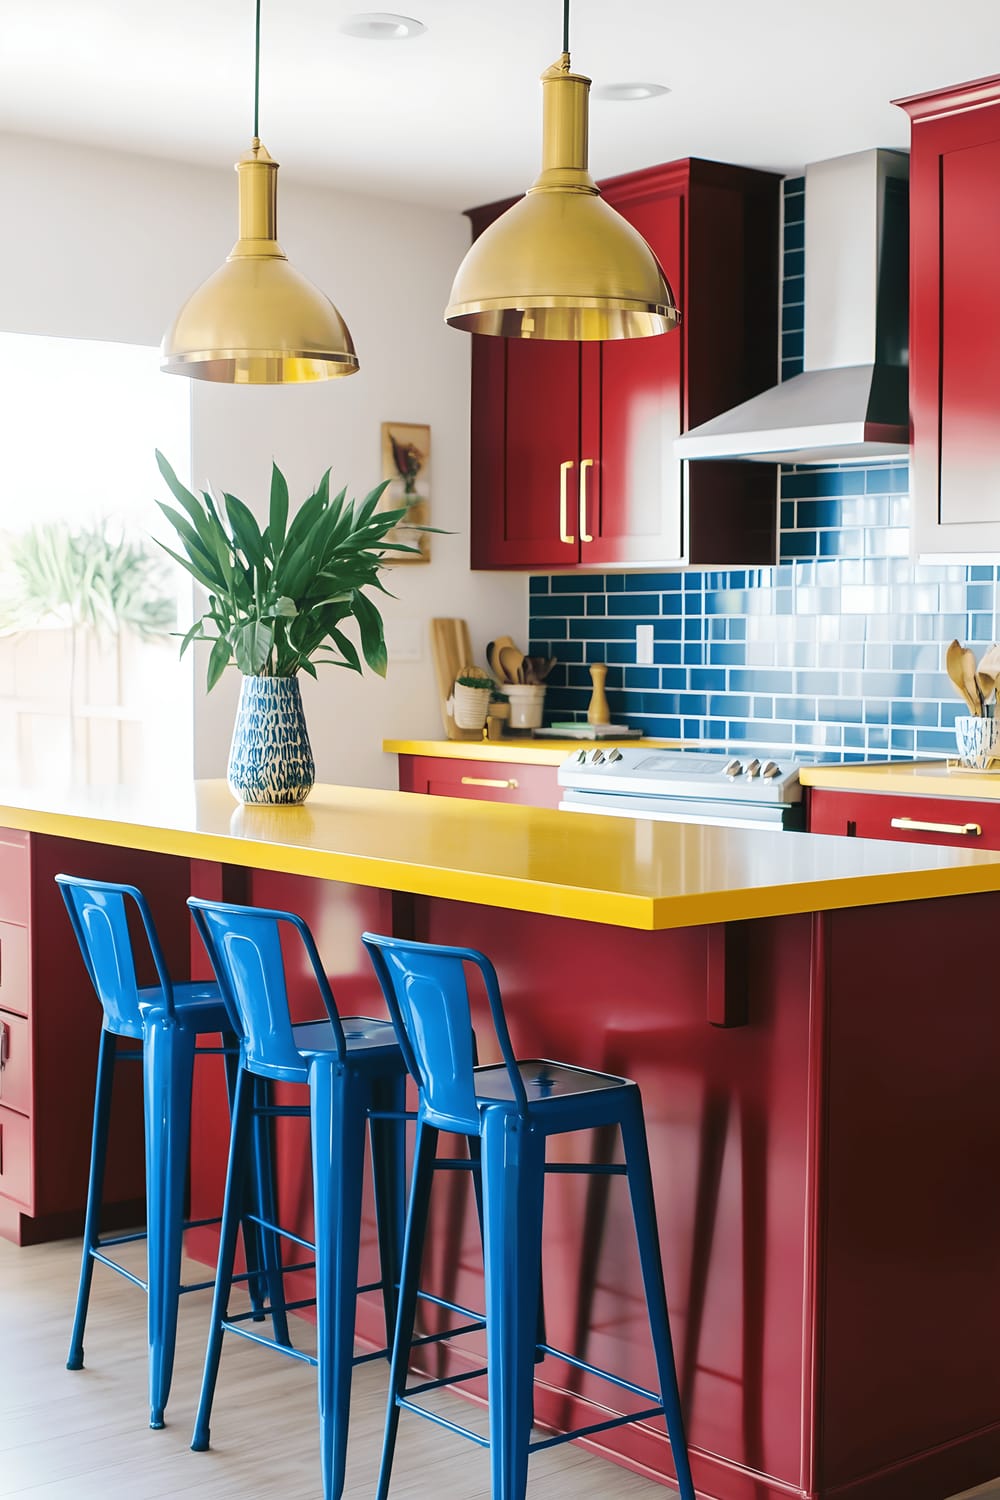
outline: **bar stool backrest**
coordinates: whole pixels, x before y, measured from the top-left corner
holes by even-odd
[[[437,1126],[475,1133],[480,1128],[475,1086],[475,1043],[465,965],[470,965],[482,974],[496,1037],[510,1079],[515,1105],[522,1118],[528,1113],[527,1097],[511,1044],[495,969],[488,959],[477,950],[398,939],[366,932],[362,935],[394,1023],[408,1070],[417,1082],[425,1109]]]
[[[127,902],[133,902],[140,916],[162,991],[162,1003],[169,1015],[173,1013],[173,989],[161,947],[146,900],[137,888],[127,885],[96,881],[60,874],[55,876],[90,978],[104,1010],[106,1028],[115,1034],[141,1038],[143,1029],[133,949],[127,914]]]
[[[242,1038],[246,1065],[253,1071],[275,1078],[301,1079],[304,1059],[295,1042],[289,1007],[281,933],[282,925],[295,929],[303,945],[332,1028],[336,1056],[343,1062],[347,1045],[333,995],[310,929],[301,917],[289,912],[190,898],[187,902],[211,962],[234,1030]]]

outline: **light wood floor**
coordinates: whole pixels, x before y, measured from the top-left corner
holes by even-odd
[[[0,1240],[0,1496],[31,1500],[157,1500],[198,1495],[199,1500],[319,1500],[313,1370],[231,1338],[226,1340],[212,1428],[213,1451],[195,1455],[188,1448],[199,1384],[209,1292],[183,1298],[176,1369],[165,1431],[148,1430],[143,1297],[116,1277],[97,1267],[86,1341],[87,1369],[72,1374],[63,1367],[80,1256],[77,1241],[19,1250]],[[479,1449],[404,1414],[390,1500],[489,1500],[487,1456]],[[675,1492],[568,1446],[532,1458],[528,1495],[564,1500],[664,1500]],[[386,1368],[381,1360],[356,1369],[346,1500],[369,1500],[373,1494],[384,1411]],[[970,1492],[962,1500],[1000,1500],[1000,1482]],[[473,1426],[475,1408],[462,1401],[460,1419]]]

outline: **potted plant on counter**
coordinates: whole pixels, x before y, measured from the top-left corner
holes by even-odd
[[[301,703],[298,672],[315,677],[320,661],[362,672],[359,651],[341,628],[346,619],[356,619],[363,661],[382,677],[387,665],[382,617],[366,589],[388,593],[378,577],[390,554],[415,552],[415,547],[385,540],[387,533],[404,519],[408,509],[376,510],[387,481],[377,486],[360,503],[346,499],[346,490],[330,497],[329,470],[289,522],[289,486],[276,464],[272,469],[268,520],[263,530],[246,504],[227,492],[217,502],[208,491],[196,496],[180,482],[166,458],[157,451],[159,469],[181,509],[163,503],[159,507],[179,536],[184,555],[164,548],[208,593],[208,607],[182,638],[181,655],[194,640],[212,641],[206,682],[210,691],[232,661],[243,675],[228,765],[228,784],[239,801],[251,803],[302,803],[314,783],[315,770]]]

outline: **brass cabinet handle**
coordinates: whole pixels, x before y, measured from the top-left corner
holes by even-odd
[[[576,545],[576,537],[568,533],[567,504],[568,472],[574,465],[574,461],[565,461],[560,464],[560,541],[566,544]]]
[[[594,536],[587,531],[587,470],[592,467],[594,462],[591,458],[581,459],[580,468],[579,495],[579,521],[581,542],[586,543],[593,542]]]
[[[466,776],[462,776],[460,784],[464,785],[503,789],[517,789],[519,784],[516,779],[503,779],[481,778]]]
[[[982,836],[982,829],[980,824],[972,822],[961,824],[940,823],[913,819],[906,817],[891,818],[890,825],[893,829],[901,830],[934,832],[974,837]]]

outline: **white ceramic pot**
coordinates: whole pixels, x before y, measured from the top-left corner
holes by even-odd
[[[545,689],[545,685],[509,684],[500,689],[508,699],[510,706],[510,714],[509,725],[512,730],[537,728],[542,726]]]
[[[982,770],[987,769],[993,759],[1000,759],[1000,719],[983,716],[960,716],[955,719],[956,740],[960,759],[963,765]]]

